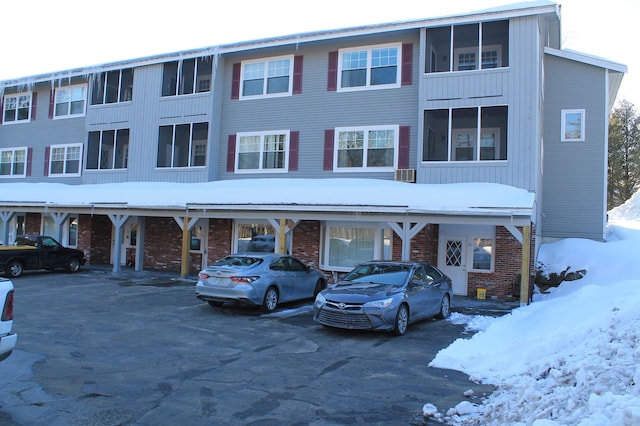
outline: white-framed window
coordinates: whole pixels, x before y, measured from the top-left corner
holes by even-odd
[[[83,144],[68,144],[64,145],[54,145],[50,147],[49,170],[49,176],[78,176],[82,173],[80,169],[82,154]]]
[[[86,169],[91,170],[101,170],[124,169],[128,168],[129,129],[120,129],[116,130],[111,130],[95,131],[89,132],[87,148],[87,160]]]
[[[164,62],[163,71],[162,97],[208,92],[211,90],[212,67],[212,57],[206,55],[206,57],[182,59],[178,61]]]
[[[401,77],[402,51],[400,43],[340,49],[338,56],[338,91],[347,91],[378,88],[395,88],[401,86]]]
[[[347,272],[360,263],[374,259],[392,259],[392,230],[383,226],[357,227],[347,223],[328,222],[324,230],[322,268],[329,270],[341,272]]]
[[[10,148],[0,149],[0,178],[13,177],[26,177],[26,171],[28,147],[18,147],[16,148]]]
[[[477,47],[473,47],[459,48],[454,50],[454,70],[459,71],[474,70],[478,69],[478,64],[477,59],[479,48]],[[501,67],[502,62],[501,45],[493,45],[491,46],[482,46],[481,61],[481,65],[482,69],[497,68]]]
[[[115,70],[99,73],[95,75],[92,83],[91,98],[91,105],[108,104],[122,102],[127,102],[132,100],[133,92],[133,68],[126,68],[128,69]]]
[[[394,169],[397,164],[399,135],[399,125],[392,125],[388,126],[348,127],[335,129],[334,153],[334,171],[386,171]]]
[[[561,142],[581,141],[585,141],[585,109],[570,109],[561,111]]]
[[[494,237],[477,238],[477,237],[473,239],[473,254],[471,266],[471,270],[475,272],[492,272],[494,264]]]
[[[10,124],[30,122],[31,118],[32,92],[24,92],[26,93],[13,94],[4,96],[3,107],[3,124]]]
[[[237,133],[236,165],[235,169],[237,173],[261,172],[288,172],[288,166],[289,144],[290,130],[279,130],[275,131]]]
[[[157,168],[163,168],[194,167],[202,167],[206,165],[206,160],[208,141],[208,122],[182,124],[159,126]]]
[[[55,100],[54,119],[84,116],[86,112],[87,86],[86,84],[79,84],[81,85],[76,85],[60,87],[55,87]]]
[[[435,110],[425,110],[424,115],[423,162],[433,162],[448,161],[452,162],[469,161],[488,161],[507,160],[507,140],[508,106],[493,106],[489,107],[455,108]]]
[[[232,245],[232,253],[255,252],[273,252],[277,251],[279,236],[274,227],[266,221],[262,220],[252,220],[238,220],[234,221],[234,235]],[[290,248],[290,233],[287,233],[285,238],[287,239],[285,246]]]
[[[243,61],[241,65],[241,83],[240,100],[245,99],[259,97],[288,96],[292,94],[293,80],[293,71],[294,59],[293,55],[284,56],[250,61]]]

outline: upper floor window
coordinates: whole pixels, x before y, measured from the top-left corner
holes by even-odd
[[[117,70],[99,73],[95,77],[92,86],[91,101],[91,105],[106,104],[131,101],[133,93],[133,68]]]
[[[27,153],[28,151],[26,147],[20,147],[18,148],[14,148],[0,149],[0,177],[25,177],[26,173]]]
[[[241,85],[241,98],[260,96],[283,96],[292,94],[293,78],[292,80],[294,60],[292,56],[285,56],[253,61],[248,61],[242,62]]]
[[[60,87],[55,87],[55,101],[54,118],[65,118],[73,116],[84,116],[86,108],[87,85],[85,84]]]
[[[19,122],[28,122],[31,120],[32,102],[32,92],[28,92],[24,93],[5,95],[3,105],[4,107],[2,119],[3,124],[11,124]]]
[[[162,96],[171,96],[207,92],[211,91],[212,65],[212,61],[211,57],[196,58],[184,59],[177,61],[168,62],[164,63],[163,78]]]
[[[360,170],[364,171],[387,170],[393,169],[397,163],[399,125],[381,126],[346,128],[336,128],[334,146],[334,171],[349,171]]]
[[[431,28],[427,29],[425,60],[425,73],[457,71],[464,71],[508,67],[509,37],[509,20]]]
[[[236,165],[235,170],[238,172],[254,172],[259,171],[282,172],[286,172],[288,164],[289,130],[283,130],[281,131],[270,131],[250,133],[238,133],[237,136],[238,143],[236,153]]]
[[[507,128],[508,108],[504,106],[496,106],[494,107],[482,107],[430,110],[425,111],[424,116],[423,161],[476,161],[507,160]]]
[[[111,170],[112,169],[126,169],[128,165],[129,133],[129,129],[120,129],[118,130],[109,130],[89,132],[87,152],[87,169]]]
[[[576,141],[585,141],[585,109],[574,109],[572,110],[562,110],[561,115],[562,115],[561,128],[561,141],[565,142]]]
[[[196,123],[172,125],[160,126],[159,131],[157,167],[161,168],[192,167],[206,166],[206,160],[208,140],[208,122],[201,123]]]
[[[402,50],[400,44],[391,44],[344,49],[339,50],[338,75],[338,90],[354,90],[368,88],[379,88],[400,87],[400,65],[402,61],[401,54]]]
[[[80,167],[82,155],[82,144],[69,144],[67,145],[54,145],[50,147],[50,152],[48,174],[50,176],[80,176]]]

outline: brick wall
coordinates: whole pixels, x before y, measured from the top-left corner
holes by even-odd
[[[510,299],[512,295],[514,282],[519,281],[522,256],[522,244],[516,240],[514,236],[504,227],[498,226],[496,230],[494,269],[494,273],[468,272],[468,291],[467,295],[470,297],[476,297],[478,288],[486,288],[486,298],[496,297],[502,299]],[[518,228],[521,232],[523,228]]]
[[[428,224],[411,240],[410,260],[422,261],[437,265],[437,257],[439,230],[439,225],[435,224]],[[394,233],[392,245],[392,260],[402,260],[402,241],[400,237]]]
[[[111,231],[112,227],[111,222],[107,216],[78,215],[78,241],[77,248],[85,252],[86,264],[101,265],[106,265],[110,264],[111,248]]]
[[[321,227],[319,221],[300,221],[293,231],[293,236],[292,255],[296,257],[308,265],[319,268],[320,252]]]
[[[231,253],[232,247],[231,243],[233,234],[233,221],[230,219],[209,219],[208,240],[208,249],[207,264],[211,264],[217,260]]]
[[[143,263],[143,269],[162,270],[180,272],[181,268],[182,244],[182,231],[176,222],[173,218],[169,218],[147,217],[145,221],[144,265]]]
[[[26,213],[25,218],[25,234],[39,234],[41,230],[41,213]]]

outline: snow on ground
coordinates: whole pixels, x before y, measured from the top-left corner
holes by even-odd
[[[547,272],[587,270],[585,278],[564,283],[545,294],[535,294],[532,304],[514,310],[508,315],[497,318],[466,317],[468,327],[479,331],[470,338],[457,340],[439,352],[429,366],[459,370],[469,375],[471,380],[495,385],[498,389],[479,405],[465,400],[455,407],[437,407],[425,400],[423,415],[456,425],[526,425],[539,426],[562,425],[597,426],[612,425],[640,425],[640,196],[640,192],[627,202],[609,213],[610,222],[605,242],[576,239],[568,239],[541,246],[538,258]],[[464,315],[455,315],[450,320],[460,323],[465,321]]]

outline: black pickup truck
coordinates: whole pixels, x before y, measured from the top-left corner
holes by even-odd
[[[0,246],[0,271],[4,271],[5,275],[12,278],[20,276],[26,270],[46,269],[50,270],[57,269],[63,269],[69,272],[75,272],[79,270],[80,266],[85,264],[86,260],[83,251],[64,247],[52,237],[36,235],[25,235],[17,238],[15,244],[11,246]]]

